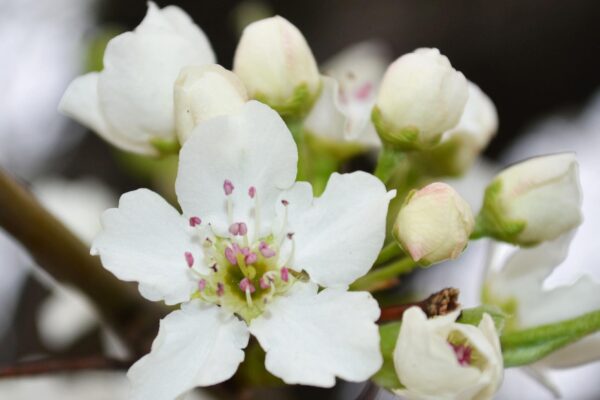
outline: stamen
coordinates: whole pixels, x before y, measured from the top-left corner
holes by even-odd
[[[189,218],[189,225],[192,227],[194,227],[201,224],[202,221],[201,220],[198,216],[193,216]]]
[[[226,247],[224,251],[224,254],[229,263],[233,265],[237,265],[237,262],[236,251],[230,247]]]
[[[231,195],[235,187],[234,186],[231,181],[226,179],[224,182],[223,187],[224,191],[227,196]]]
[[[224,294],[224,284],[220,282],[218,282],[217,285],[217,289],[216,294],[219,296],[223,296]]]
[[[202,292],[206,287],[206,280],[204,279],[200,279],[198,283],[198,291]]]
[[[228,229],[231,234],[235,236],[239,234],[240,230],[240,224],[238,223],[234,223],[230,225],[229,229]]]
[[[280,274],[282,281],[287,282],[289,281],[289,269],[285,267],[284,267],[280,269]]]
[[[251,281],[247,278],[245,278],[240,281],[239,286],[240,289],[245,292],[250,291],[248,292],[253,293],[255,292],[255,288]]]
[[[240,222],[239,224],[238,222],[239,230],[239,235],[243,236],[247,234],[247,226],[244,222]]]
[[[250,264],[254,264],[257,260],[258,257],[257,257],[256,253],[251,252],[245,256],[245,263],[249,265]]]
[[[470,346],[462,344],[460,345],[456,345],[452,343],[448,343],[453,349],[455,353],[457,360],[461,366],[467,366],[471,364],[472,350]]]
[[[287,200],[283,199],[282,198],[281,202],[284,206],[288,206],[289,204],[289,202]]]
[[[192,267],[194,263],[194,258],[191,252],[185,252],[184,254],[188,267]]]
[[[253,199],[255,197],[256,193],[256,188],[254,186],[250,186],[248,190],[248,194],[251,199]]]
[[[215,264],[213,264],[210,268],[216,273],[218,270],[216,262]]]
[[[261,289],[265,290],[269,288],[270,288],[270,284],[267,279],[266,281],[264,276],[259,279],[259,285]]]
[[[266,242],[262,241],[259,245],[259,250],[263,257],[268,258],[270,258],[276,255],[276,252],[272,249],[269,246]]]

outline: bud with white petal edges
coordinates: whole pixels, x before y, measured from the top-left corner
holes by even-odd
[[[457,258],[468,244],[469,237],[474,227],[474,218],[469,205],[452,187],[444,183],[436,182],[409,194],[396,219],[393,230],[393,235],[400,245],[414,261],[422,265],[429,265],[449,259]]]
[[[394,391],[408,399],[460,399],[465,400],[490,399],[499,388],[503,376],[503,362],[499,339],[492,319],[488,313],[484,314],[478,326],[469,325],[455,322],[460,311],[429,319],[419,307],[412,307],[404,312],[400,332],[393,355],[394,364],[397,375],[404,388]]]
[[[223,115],[235,113],[243,106],[248,99],[246,91],[243,84],[235,74],[216,64],[201,66],[189,66],[182,69],[174,86],[175,118],[176,128],[180,143],[185,143],[194,127],[204,120]]]
[[[463,112],[468,96],[468,88],[467,81],[463,75],[452,67],[447,57],[443,56],[437,49],[422,48],[401,57],[389,66],[383,79],[372,116],[373,121],[382,140],[392,146],[401,149],[418,149],[430,147],[438,142],[444,132],[456,126]]]
[[[582,197],[578,174],[578,166],[574,153],[560,153],[558,154],[536,157],[516,164],[502,171],[486,188],[483,207],[477,218],[477,236],[488,236],[507,242],[527,246],[554,239],[575,228],[582,222],[581,205]]]
[[[245,28],[235,53],[234,62],[234,71],[241,79],[245,85],[251,98],[256,99],[268,105],[285,117],[298,117],[304,115],[311,107],[320,91],[321,81],[315,59],[303,35],[295,26],[279,15],[252,23]]]

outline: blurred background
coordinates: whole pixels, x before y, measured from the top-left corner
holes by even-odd
[[[475,206],[487,181],[500,166],[535,154],[568,150],[579,151],[585,197],[584,210],[586,221],[575,240],[569,264],[561,267],[566,280],[585,270],[600,279],[599,269],[590,264],[600,228],[600,217],[594,207],[600,200],[597,185],[600,168],[600,97],[593,98],[600,85],[600,2],[592,0],[569,2],[557,0],[507,0],[494,2],[483,0],[421,0],[241,1],[176,0],[157,2],[160,7],[175,3],[187,11],[208,36],[221,64],[229,69],[239,34],[246,22],[276,13],[285,17],[302,30],[318,61],[323,62],[350,44],[375,38],[388,46],[393,59],[418,47],[436,47],[451,60],[453,66],[482,88],[496,104],[500,119],[499,132],[484,155],[488,161],[478,164],[469,178],[456,185]],[[85,202],[87,208],[101,210],[115,205],[119,194],[146,185],[169,192],[164,186],[172,175],[173,163],[168,160],[159,163],[123,155],[82,127],[57,113],[56,107],[69,81],[82,72],[100,68],[104,43],[115,34],[134,28],[146,13],[146,1],[105,0],[0,0],[0,165],[29,186],[42,202],[62,218],[77,215],[70,227],[76,231],[83,220],[97,225],[97,216],[88,217],[88,210],[77,211],[77,202]],[[77,293],[57,288],[51,280],[33,270],[33,263],[17,244],[0,233],[0,365],[9,365],[19,360],[56,354],[84,355],[101,351],[123,356],[123,350],[110,332],[99,327],[93,310]],[[458,261],[413,277],[415,286],[424,292],[453,284],[464,291],[464,303],[476,303],[477,280],[485,262],[486,243],[475,245]],[[597,363],[575,370],[553,373],[564,399],[598,399],[600,368]],[[87,398],[124,398],[126,384],[121,374],[99,374],[90,378],[99,395],[91,397],[92,389],[79,381],[67,380],[68,387],[55,398],[74,398],[77,389]],[[518,371],[510,371],[498,398],[518,398],[527,389],[530,399],[552,399],[551,393]],[[34,383],[0,381],[0,398],[32,398],[35,393],[60,384],[38,380]],[[340,398],[353,398],[349,391],[336,394]],[[325,398],[331,398],[331,392],[317,391]],[[164,174],[148,173],[159,168]],[[65,194],[76,202],[66,203]],[[116,391],[108,395],[107,386]]]

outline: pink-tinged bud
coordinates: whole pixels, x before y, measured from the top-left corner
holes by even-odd
[[[224,251],[224,254],[229,263],[233,265],[237,265],[236,251],[230,247],[226,247]]]
[[[259,284],[261,289],[265,290],[270,288],[270,285],[268,279],[267,280],[264,276],[259,279]]]
[[[257,261],[257,257],[256,253],[252,253],[252,252],[245,256],[245,263],[248,264],[253,264]]]
[[[272,249],[271,249],[267,243],[263,241],[259,245],[259,250],[263,257],[268,258],[272,257],[276,255],[276,252]]]
[[[242,291],[245,292],[250,291],[248,292],[253,293],[255,292],[255,288],[254,286],[248,278],[245,278],[240,281],[239,286]]]
[[[200,279],[198,283],[198,291],[202,292],[206,287],[206,280],[204,279]]]
[[[192,267],[194,263],[194,258],[191,252],[185,252],[184,254],[186,262],[187,262],[188,267]]]
[[[288,268],[284,267],[282,269],[281,267],[280,274],[281,278],[284,282],[288,282],[289,280],[289,272]]]
[[[218,282],[217,285],[217,289],[216,294],[219,296],[223,296],[224,294],[224,284],[220,282]]]
[[[223,186],[224,191],[226,195],[231,195],[234,189],[234,186],[230,180],[225,180]]]
[[[201,224],[202,221],[201,220],[198,216],[194,216],[189,218],[189,225],[192,227],[194,227]]]
[[[253,199],[255,197],[256,193],[256,188],[253,186],[252,186],[248,189],[248,193],[249,197]]]

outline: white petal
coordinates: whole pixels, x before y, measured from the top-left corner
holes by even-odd
[[[295,269],[307,271],[313,281],[323,286],[348,285],[368,271],[377,257],[384,241],[387,210],[390,199],[394,196],[393,192],[388,193],[381,181],[369,174],[362,172],[356,172],[349,174],[332,174],[323,195],[315,199],[310,205],[289,203],[289,231],[294,233],[295,255],[290,266]],[[285,198],[287,194],[283,193],[281,197]]]
[[[334,386],[336,376],[349,381],[362,381],[367,379],[381,367],[382,359],[379,348],[379,333],[375,322],[381,313],[376,302],[368,292],[350,292],[340,289],[326,288],[317,294],[318,286],[313,283],[296,282],[287,294],[275,299],[263,315],[252,321],[250,329],[266,352],[266,367],[268,371],[284,380],[288,384],[303,384],[324,387]]]
[[[151,3],[146,17],[135,31],[124,33],[112,39],[107,46],[104,57],[104,69],[99,76],[98,87],[100,106],[114,134],[124,137],[144,148],[146,153],[154,151],[149,143],[152,138],[175,139],[173,93],[173,85],[182,67],[190,65],[202,65],[214,62],[214,56],[207,43],[202,32],[189,21],[187,25],[176,28],[171,22],[186,19],[180,10],[168,9],[165,15]]]
[[[297,149],[291,134],[277,113],[264,104],[251,100],[241,108],[240,112],[232,115],[213,118],[202,123],[195,128],[190,138],[181,149],[179,169],[176,184],[176,192],[184,213],[189,216],[196,215],[211,223],[217,231],[226,232],[228,222],[250,222],[254,215],[254,207],[257,201],[260,206],[261,236],[270,232],[269,224],[273,217],[275,210],[274,204],[281,190],[286,189],[293,184],[297,170]],[[233,221],[227,221],[227,202],[223,188],[224,180],[230,180],[235,188],[230,198],[233,204]],[[248,190],[252,185],[256,188],[256,196],[254,200],[249,197]],[[250,223],[248,228],[251,238],[254,233],[255,225]]]
[[[139,289],[143,296],[152,301],[163,300],[168,304],[175,304],[187,301],[195,287],[195,282],[190,277],[184,253],[190,251],[199,265],[202,261],[202,252],[200,246],[192,241],[193,237],[187,230],[187,221],[159,195],[146,189],[140,189],[125,194],[121,197],[118,208],[107,210],[102,217],[103,230],[95,239],[92,246],[92,254],[100,255],[103,266],[122,280],[139,282]]]
[[[151,352],[139,360],[129,369],[128,376],[132,385],[131,400],[171,400],[197,386],[208,386],[222,382],[230,378],[244,359],[243,349],[247,346],[249,335],[246,324],[216,306],[202,303],[197,299],[189,303],[183,304],[181,309],[171,313],[161,321],[158,335],[153,343]]]

